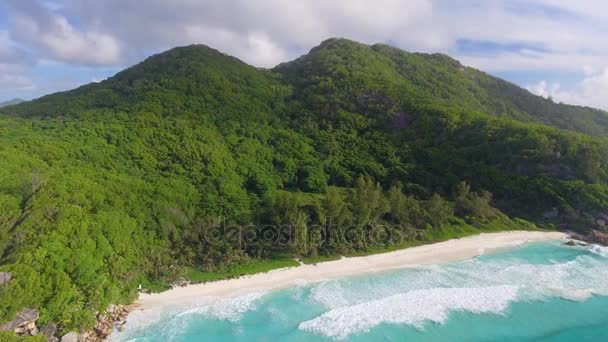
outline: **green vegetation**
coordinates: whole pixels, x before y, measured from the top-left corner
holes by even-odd
[[[0,331],[0,341],[7,342],[45,342],[47,338],[43,335],[33,336],[19,337],[14,334],[15,333],[10,332],[6,332]]]
[[[235,265],[217,272],[204,272],[193,268],[187,269],[186,278],[195,283],[206,282],[225,279],[236,278],[241,276],[255,274],[283,268],[294,267],[300,264],[293,259],[283,258],[276,258],[272,259],[254,259],[248,262],[241,264]]]
[[[11,319],[21,308],[39,308],[40,323],[57,322],[62,331],[92,327],[95,314],[110,305],[133,301],[139,283],[154,291],[185,275],[195,281],[209,281],[296,265],[295,258],[313,262],[343,255],[361,255],[489,231],[508,229],[536,229],[536,225],[584,230],[596,226],[596,219],[608,205],[607,115],[601,111],[557,104],[530,94],[510,84],[461,65],[447,56],[411,54],[382,45],[369,46],[332,38],[299,59],[268,70],[257,69],[205,46],[180,47],[153,57],[105,81],[2,109],[0,116],[0,271],[12,272],[13,280],[0,288],[0,321]]]

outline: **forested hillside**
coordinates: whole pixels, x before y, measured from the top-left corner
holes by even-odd
[[[182,276],[203,280],[293,264],[293,257],[309,260],[340,255],[378,251],[496,229],[532,229],[536,226],[577,230],[602,229],[608,209],[607,150],[608,115],[603,111],[553,103],[506,82],[460,64],[448,56],[409,53],[384,45],[369,46],[342,39],[330,39],[300,58],[268,70],[255,68],[206,46],[180,47],[152,57],[109,79],[0,110],[0,271],[11,272],[11,282],[0,286],[0,320],[7,321],[24,308],[39,308],[42,322],[56,322],[62,331],[91,328],[96,314],[112,303],[127,303],[136,297],[138,284],[157,291]]]

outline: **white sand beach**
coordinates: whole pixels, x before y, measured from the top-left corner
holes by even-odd
[[[507,231],[509,232],[488,233],[385,253],[359,257],[343,258],[339,260],[319,263],[315,265],[303,265],[296,267],[275,270],[268,272],[233,279],[193,285],[177,288],[159,294],[141,294],[138,301],[136,311],[154,311],[159,310],[166,306],[186,304],[206,298],[229,297],[245,295],[249,293],[279,289],[309,283],[338,278],[401,268],[444,263],[469,259],[497,249],[514,247],[529,242],[548,240],[564,240],[568,238],[567,234],[556,232],[522,231]]]

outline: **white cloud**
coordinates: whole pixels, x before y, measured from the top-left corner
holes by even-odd
[[[608,52],[607,44],[598,44],[608,32],[608,25],[599,26],[596,22],[587,23],[576,16],[591,16],[596,12],[607,12],[608,6],[602,1],[574,2],[563,0],[494,0],[481,2],[472,0],[380,0],[373,2],[365,0],[146,0],[114,0],[96,1],[64,0],[61,6],[50,6],[48,1],[40,5],[34,0],[7,0],[26,20],[12,28],[16,36],[29,32],[22,37],[44,47],[52,57],[63,61],[96,64],[131,63],[155,51],[185,44],[201,43],[213,46],[255,65],[269,66],[294,57],[329,37],[341,36],[369,43],[391,42],[405,49],[419,51],[449,52],[459,39],[478,40],[542,46],[545,52],[527,49],[505,55],[480,57],[462,56],[472,65],[490,71],[517,70],[541,67],[581,71],[581,58],[591,68],[604,69]],[[548,5],[556,11],[568,11],[572,16],[551,16],[531,9]],[[80,27],[72,26],[67,18],[76,18]]]
[[[582,1],[564,0],[538,0],[538,2],[547,6],[552,6],[564,10],[573,12],[583,16],[597,18],[608,18],[608,5],[605,0],[586,0]]]
[[[34,85],[30,78],[25,75],[27,71],[27,64],[28,60],[23,56],[23,52],[16,48],[11,40],[7,31],[0,31],[0,91],[3,89],[14,89],[19,91],[30,90],[34,89]]]
[[[553,97],[554,94],[558,91],[561,86],[559,83],[555,83],[549,84],[545,80],[541,80],[538,84],[525,87],[529,90],[529,91],[535,94],[546,98]]]
[[[608,30],[608,25],[599,20],[586,22],[577,16],[597,17],[597,12],[608,12],[608,3],[594,0],[575,3],[564,0],[492,0],[486,1],[464,0],[380,0],[373,2],[365,0],[255,0],[147,0],[144,7],[141,0],[115,0],[95,1],[65,0],[63,10],[66,15],[78,18],[87,25],[81,30],[106,29],[105,33],[122,42],[125,50],[121,56],[133,63],[153,51],[193,43],[203,43],[233,54],[247,62],[261,66],[269,66],[294,57],[329,37],[341,36],[369,43],[390,42],[404,49],[418,51],[449,52],[459,39],[490,41],[543,47],[544,51],[526,49],[492,56],[457,56],[472,66],[489,71],[522,70],[554,70],[583,72],[582,65],[601,70],[607,66],[608,46],[601,44]],[[542,6],[571,14],[558,16],[532,9]]]
[[[15,70],[15,65],[7,64],[0,64],[0,88],[9,88],[9,89],[21,91],[34,89],[35,86],[33,81],[28,77],[24,75],[24,70]]]
[[[416,25],[427,25],[430,21],[433,10],[432,0],[378,0],[373,3],[366,0],[314,0],[302,1],[280,0],[259,0],[255,1],[241,0],[149,0],[143,7],[140,0],[111,0],[91,2],[68,0],[65,7],[71,16],[86,18],[85,22],[95,23],[95,27],[107,28],[107,33],[120,39],[129,50],[124,56],[139,59],[154,49],[164,49],[179,45],[198,43],[207,44],[258,66],[271,66],[296,56],[329,37],[342,36],[369,43],[384,42],[391,39],[408,43],[411,48],[426,48],[431,41],[433,47],[437,47],[437,42],[443,42],[430,34],[408,34],[416,29]]]
[[[443,24],[439,26],[451,31],[445,35],[451,36],[452,40],[463,39],[478,41],[494,42],[505,45],[520,45],[524,47],[518,51],[502,51],[494,55],[477,56],[464,54],[460,57],[466,64],[488,71],[510,71],[555,70],[563,72],[583,72],[583,66],[601,69],[607,66],[608,45],[604,43],[608,28],[606,21],[598,21],[588,17],[580,17],[588,14],[592,10],[581,11],[586,5],[588,1],[578,1],[579,5],[574,6],[566,5],[575,1],[531,0],[524,1],[512,0],[491,0],[482,2],[454,0],[450,4],[440,8],[435,15],[437,21]],[[608,2],[593,1],[592,7],[598,9],[603,6],[603,13],[608,13]],[[476,3],[467,7],[462,3]],[[531,51],[527,46],[538,47]],[[539,7],[546,11],[533,10]]]
[[[605,95],[608,94],[608,67],[602,71],[587,77],[571,89],[563,89],[558,82],[550,84],[543,80],[537,84],[526,87],[528,90],[535,94],[542,96],[546,98],[551,97],[554,101],[587,106],[598,108],[608,109],[608,97]]]
[[[239,57],[254,65],[265,67],[272,67],[281,62],[287,59],[287,52],[279,46],[264,33],[251,33],[244,36],[236,34],[230,31],[219,29],[211,29],[199,26],[191,26],[184,29],[185,33],[182,37],[182,44],[186,44],[195,43],[201,37],[206,37],[207,44],[225,53],[228,53]]]
[[[2,73],[4,74],[0,74],[0,87],[10,88],[19,91],[27,91],[35,89],[35,86],[32,80],[27,77],[23,75],[6,73]],[[4,65],[0,65],[0,69],[4,69]]]
[[[601,55],[580,54],[565,52],[537,52],[532,54],[521,52],[503,52],[490,56],[462,56],[459,58],[464,64],[478,68],[482,70],[498,72],[513,71],[550,71],[573,72],[585,74],[595,70],[603,69],[608,64],[605,56]]]
[[[42,58],[46,55],[51,58],[65,62],[99,65],[114,64],[119,63],[121,56],[121,50],[117,39],[108,34],[93,30],[80,30],[76,28],[63,16],[45,6],[34,1],[20,0],[19,5],[14,7],[10,17],[11,25],[11,36],[16,40],[23,43],[27,43],[38,49],[42,50]],[[13,5],[16,1],[9,0]]]
[[[35,86],[34,82],[26,75],[27,69],[23,66],[18,64],[10,63],[4,63],[0,62],[0,94],[9,92],[7,90],[12,90],[20,92],[33,90]]]
[[[93,66],[104,65],[124,66],[134,63],[153,53],[179,45],[206,44],[257,66],[269,67],[298,56],[328,37],[344,37],[368,43],[387,42],[407,50],[430,52],[452,52],[459,40],[492,42],[504,46],[521,46],[521,49],[499,49],[492,54],[474,54],[465,52],[455,56],[466,64],[489,72],[528,71],[558,71],[562,73],[578,73],[590,81],[608,67],[608,46],[604,38],[608,32],[608,2],[601,0],[574,1],[566,0],[394,0],[254,0],[115,0],[93,1],[71,0],[4,0],[10,24],[8,28],[12,46],[20,45],[33,52],[37,61]],[[580,92],[580,99],[588,99],[590,105],[598,102]],[[4,52],[0,42],[0,64]]]
[[[9,32],[5,30],[0,30],[0,63],[23,64],[28,61],[23,50],[19,48],[14,44],[10,38]]]

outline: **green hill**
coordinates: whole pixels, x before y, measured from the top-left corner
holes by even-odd
[[[385,250],[489,230],[543,227],[583,230],[599,228],[608,207],[606,112],[553,103],[501,80],[465,66],[447,56],[409,53],[383,45],[369,46],[342,39],[329,39],[302,57],[269,70],[255,68],[203,45],[178,48],[156,55],[106,80],[0,110],[0,271],[12,272],[13,280],[0,288],[0,320],[8,320],[24,307],[40,309],[40,322],[57,322],[62,331],[93,326],[95,314],[111,304],[133,301],[138,284],[157,290],[183,275],[198,279],[214,279],[293,263],[291,257],[314,258]]]
[[[466,67],[447,55],[410,53],[382,44],[369,46],[344,39],[329,39],[297,60],[279,65],[275,70],[285,75],[292,83],[296,84],[299,95],[311,100],[314,92],[329,92],[335,96],[332,100],[354,105],[374,99],[373,93],[382,94],[381,101],[391,101],[394,110],[405,105],[417,107],[424,106],[446,108],[458,111],[475,111],[495,116],[515,119],[525,122],[540,123],[563,129],[596,135],[605,135],[608,131],[608,113],[597,109],[559,104],[535,95],[515,85],[472,68]]]

